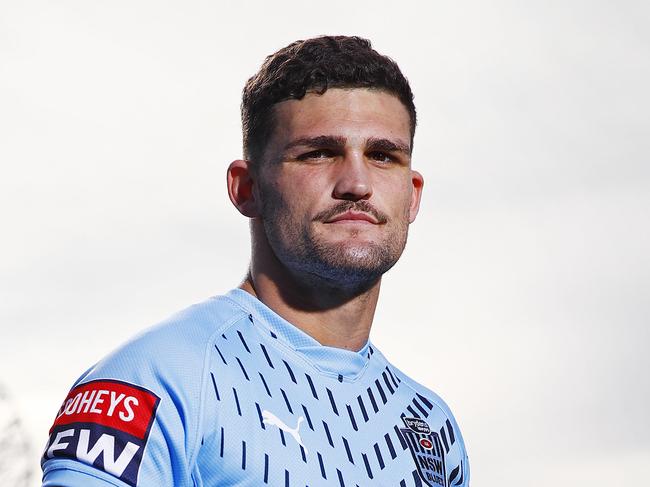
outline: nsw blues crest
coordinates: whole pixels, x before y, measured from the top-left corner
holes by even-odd
[[[432,432],[427,422],[419,418],[401,417],[406,427],[399,429],[408,445],[421,478],[425,484],[431,487],[447,487],[444,450],[438,433]]]

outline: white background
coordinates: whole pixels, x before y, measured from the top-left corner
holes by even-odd
[[[473,487],[645,485],[650,474],[650,258],[650,171],[649,164],[650,8],[647,2],[562,1],[298,2],[44,1],[4,1],[0,5],[0,348],[0,380],[10,392],[33,445],[34,469],[56,410],[75,377],[121,342],[179,309],[239,284],[248,261],[248,224],[229,204],[224,185],[226,164],[241,155],[239,108],[241,88],[267,55],[294,40],[321,34],[355,34],[370,38],[378,50],[395,58],[411,82],[419,114],[413,165],[426,176],[424,201],[403,259],[385,279],[372,339],[400,368],[444,396],[461,424],[471,459]]]

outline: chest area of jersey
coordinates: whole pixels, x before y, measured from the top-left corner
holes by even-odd
[[[361,381],[351,382],[320,374],[312,368],[266,344],[242,338],[243,347],[216,346],[210,373],[203,438],[199,461],[203,485],[344,486],[384,485],[389,486],[451,486],[458,479],[462,465],[455,432],[450,422],[430,400],[410,390],[389,366],[379,367]]]

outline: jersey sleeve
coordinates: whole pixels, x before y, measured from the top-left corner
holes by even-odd
[[[133,487],[140,486],[181,486],[192,485],[193,466],[198,445],[204,379],[206,339],[194,324],[201,317],[186,316],[181,320],[157,327],[122,347],[85,373],[69,392],[57,414],[41,461],[44,487],[103,486]]]

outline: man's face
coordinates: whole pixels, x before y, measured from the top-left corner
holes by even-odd
[[[324,280],[338,286],[353,287],[374,282],[398,260],[406,243],[408,227],[417,214],[423,181],[421,176],[410,168],[410,122],[407,110],[395,96],[384,92],[365,89],[330,89],[322,95],[308,94],[301,100],[284,101],[275,106],[275,129],[265,151],[257,180],[259,209],[268,241],[278,260],[293,273],[308,278]]]

